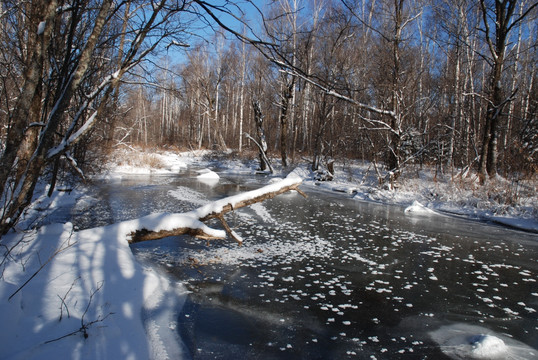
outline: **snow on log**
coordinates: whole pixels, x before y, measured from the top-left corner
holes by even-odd
[[[160,239],[169,236],[187,234],[206,239],[224,239],[226,235],[225,231],[210,228],[190,213],[177,214],[167,213],[158,213],[149,215],[138,219],[126,221],[118,224],[120,228],[130,229],[126,232],[129,244],[143,241]]]
[[[294,190],[300,193],[301,195],[306,196],[298,187],[302,181],[300,177],[291,175],[284,179],[255,190],[235,195],[219,200],[213,202],[187,213],[177,214],[154,214],[138,220],[139,228],[133,231],[128,234],[128,243],[134,243],[145,241],[159,239],[170,236],[176,236],[186,234],[204,239],[224,239],[227,233],[240,244],[242,243],[242,238],[230,228],[224,219],[224,214],[240,208],[244,207],[273,198],[278,195]],[[226,231],[213,229],[204,224],[203,221],[218,218]]]

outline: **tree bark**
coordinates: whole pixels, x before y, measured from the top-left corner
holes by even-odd
[[[32,105],[42,81],[43,67],[50,43],[53,24],[53,20],[56,15],[57,1],[53,0],[51,1],[41,1],[37,3],[35,10],[37,13],[33,15],[30,21],[28,33],[31,34],[29,41],[29,45],[34,45],[29,50],[28,58],[29,59],[24,76],[25,81],[10,120],[11,125],[8,130],[5,147],[4,151],[0,160],[0,195],[4,194],[6,184],[14,167],[19,148],[24,139],[28,119],[31,112]],[[44,12],[43,20],[46,24],[44,32],[38,33],[39,19],[39,12]]]
[[[263,171],[269,169],[272,174],[273,170],[267,156],[267,150],[268,148],[263,127],[263,115],[261,111],[260,105],[258,101],[253,101],[254,114],[254,118],[256,125],[256,131],[259,142],[255,142],[259,149],[260,166],[260,170]]]
[[[502,79],[505,62],[505,56],[507,43],[510,31],[521,23],[521,22],[538,4],[534,3],[528,9],[515,19],[513,17],[517,2],[517,0],[496,0],[493,8],[488,7],[485,0],[480,0],[480,6],[483,20],[484,32],[491,57],[492,70],[490,75],[489,84],[489,93],[486,100],[488,102],[478,172],[481,184],[486,181],[486,174],[491,178],[497,177],[497,167],[498,151],[497,146],[499,135],[499,125],[504,117],[503,112],[504,107],[511,101],[514,94],[507,96],[503,94]],[[490,30],[491,17],[495,16],[495,31]]]
[[[282,85],[282,97],[280,117],[280,148],[282,164],[283,168],[288,166],[287,146],[288,148],[288,132],[289,130],[288,121],[290,110],[290,105],[293,100],[293,96],[296,78],[295,76],[291,76],[291,80],[287,81],[287,77],[283,76],[286,80]]]

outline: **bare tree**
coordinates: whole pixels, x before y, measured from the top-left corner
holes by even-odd
[[[165,1],[132,2],[127,9],[128,2],[77,0],[68,5],[57,0],[36,0],[30,3],[5,2],[6,26],[22,40],[12,46],[24,57],[19,69],[21,89],[10,102],[12,106],[2,109],[8,113],[6,135],[3,141],[4,147],[0,157],[0,193],[3,211],[0,215],[0,234],[5,234],[17,221],[31,201],[36,185],[49,166],[65,158],[80,174],[81,172],[71,152],[91,131],[108,110],[109,101],[122,78],[143,62],[165,39],[171,44],[181,44],[181,38],[185,33],[185,22],[178,18],[179,14],[199,14],[204,11],[199,2],[185,2],[169,3]],[[116,47],[118,41],[124,42],[119,53]]]
[[[298,61],[298,50],[299,32],[303,30],[299,17],[301,4],[299,0],[279,0],[273,5],[271,19],[266,22],[267,34],[270,42],[278,45],[280,51],[290,63],[292,67],[297,67]],[[288,149],[290,145],[290,128],[294,129],[297,78],[294,74],[283,72],[279,76],[280,83],[279,102],[280,148],[281,161],[284,167],[288,166]]]
[[[489,77],[488,94],[485,98],[487,102],[487,107],[479,165],[479,173],[481,182],[486,181],[486,173],[491,179],[497,176],[499,126],[504,116],[503,110],[513,99],[515,95],[515,90],[508,94],[503,87],[503,76],[505,65],[507,44],[512,30],[520,26],[522,21],[537,7],[538,3],[530,4],[519,16],[515,14],[518,2],[517,0],[496,0],[492,1],[480,0],[480,6],[483,22],[483,29],[485,40],[489,53],[486,59],[491,69]]]
[[[264,116],[263,116],[259,101],[253,101],[254,119],[256,126],[256,132],[257,140],[253,138],[247,133],[244,134],[255,143],[259,150],[260,168],[261,171],[269,170],[269,172],[273,173],[273,169],[267,155],[268,148],[263,123]]]

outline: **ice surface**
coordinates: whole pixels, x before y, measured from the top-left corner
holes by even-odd
[[[442,326],[430,333],[431,338],[440,345],[442,351],[452,359],[512,359],[538,359],[538,351],[518,341],[484,327],[462,323],[456,323]]]
[[[176,199],[197,205],[206,205],[209,201],[205,196],[205,195],[195,190],[182,186],[180,186],[175,189],[169,191],[168,194]]]
[[[174,317],[155,318],[162,308],[177,307],[184,294],[178,291],[178,286],[154,270],[135,261],[125,239],[126,233],[142,226],[155,230],[179,226],[205,226],[194,221],[192,215],[161,213],[114,225],[75,232],[72,223],[50,225],[39,230],[6,236],[3,240],[14,242],[24,237],[24,245],[16,255],[16,259],[5,267],[0,287],[0,317],[3,323],[0,329],[0,359],[62,358],[126,358],[135,359],[181,357],[181,348],[168,347],[176,340]],[[393,300],[396,311],[419,308],[418,300],[406,294],[420,292],[424,284],[445,282],[443,271],[436,271],[438,265],[464,264],[479,271],[469,274],[470,296],[512,318],[536,311],[533,301],[505,304],[507,293],[526,284],[535,285],[535,273],[501,260],[496,264],[486,264],[474,257],[455,255],[454,246],[469,246],[463,238],[461,244],[447,246],[428,236],[394,230],[372,221],[367,227],[358,229],[345,240],[352,244],[357,240],[357,248],[344,252],[338,266],[363,266],[365,276],[371,277],[369,289],[361,289],[361,293],[370,293],[384,300]],[[201,261],[248,265],[261,268],[287,265],[313,258],[329,259],[337,248],[332,234],[312,237],[291,223],[282,223],[283,230],[293,236],[294,241],[282,241],[259,226],[253,226],[245,236],[246,245],[242,247],[214,247],[202,253],[195,253]],[[485,328],[462,324],[454,324],[441,327],[430,335],[445,353],[455,359],[490,357],[528,359],[537,358],[537,351],[521,343]],[[412,186],[395,191],[372,188],[362,167],[358,165],[350,170],[355,179],[347,181],[348,174],[338,169],[333,187],[359,192],[355,198],[407,205],[417,199],[425,205],[413,207],[419,212],[432,209],[456,209],[458,213],[482,216],[486,210],[468,207],[473,200],[464,191],[460,196],[453,191],[450,198],[428,192],[419,193],[429,186],[423,179],[414,191]],[[355,323],[345,317],[347,309],[330,303],[333,293],[354,294],[355,288],[344,279],[329,276],[326,269],[317,268],[313,263],[302,272],[296,272],[280,294],[279,303],[314,296],[328,318],[345,327],[349,335]],[[136,173],[173,172],[199,161],[193,154],[164,153],[158,155],[165,165],[163,169],[142,169],[129,165],[116,168],[109,178],[122,179],[119,172]],[[409,243],[417,244],[417,253],[428,262],[415,276],[398,273],[398,264],[387,261]],[[197,205],[207,205],[206,196],[196,191],[178,188],[169,193],[170,197],[182,198]],[[10,301],[5,300],[59,248],[65,248]],[[292,277],[283,268],[280,274],[261,271],[264,276],[257,285],[266,289],[274,287],[275,279]],[[338,225],[327,218],[312,216],[311,227],[331,228],[338,237],[338,226],[353,228],[354,224]],[[42,198],[41,206],[34,208],[52,210],[70,201],[67,193],[52,199]],[[509,252],[517,256],[526,250],[507,246],[501,241],[481,247],[483,251]],[[281,222],[276,214],[260,204],[252,209],[257,217],[268,223]],[[87,328],[89,339],[84,339],[82,332],[48,344],[43,343],[80,329],[83,314],[85,324],[99,320]],[[307,167],[299,167],[285,181],[293,183],[293,174],[306,178],[306,186],[315,186]],[[384,244],[370,243],[372,237],[384,232],[388,234]],[[247,244],[249,239],[257,236],[268,240],[262,245]],[[506,281],[503,275],[507,272],[519,274],[517,281]],[[233,173],[249,172],[239,164],[234,163]],[[207,207],[206,211],[218,211],[222,203]],[[80,206],[90,207],[93,201],[89,196]],[[402,292],[395,285],[395,279],[402,280]],[[371,317],[374,324],[382,322],[383,318]],[[40,211],[31,209],[28,214],[37,216]],[[531,229],[536,221],[524,220]],[[303,287],[294,289],[294,284],[305,283]],[[367,343],[365,339],[356,339],[357,344]],[[371,337],[370,342],[381,341],[376,337]],[[240,196],[233,201],[245,200]],[[534,290],[530,296],[538,297]],[[88,313],[83,313],[89,303]],[[442,205],[445,200],[451,205]]]

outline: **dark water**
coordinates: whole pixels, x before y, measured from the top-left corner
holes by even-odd
[[[201,240],[179,237],[138,244],[131,249],[139,259],[151,262],[186,284],[191,292],[177,320],[177,328],[184,341],[186,356],[196,359],[335,359],[355,358],[397,359],[468,358],[486,353],[498,344],[479,340],[488,335],[506,345],[486,358],[523,359],[538,358],[538,236],[471,221],[440,215],[406,215],[402,208],[363,202],[306,188],[308,200],[295,193],[287,194],[229,215],[228,221],[244,239],[245,245],[239,248],[232,240],[207,243]],[[81,208],[79,226],[83,227],[97,221],[110,222],[133,218],[157,211],[187,211],[212,200],[261,186],[267,179],[229,177],[209,186],[185,175],[181,177],[134,177],[102,186],[91,211]]]

